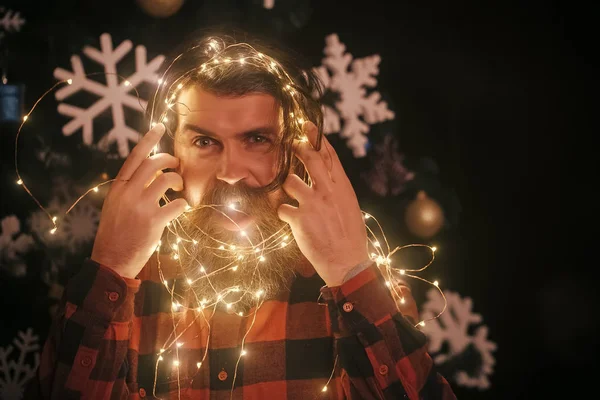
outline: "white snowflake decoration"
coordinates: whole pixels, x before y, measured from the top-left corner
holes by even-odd
[[[62,216],[61,219],[57,219],[58,228],[53,234],[50,232],[54,226],[46,213],[41,210],[32,213],[30,217],[29,222],[31,229],[44,244],[51,247],[63,247],[72,253],[76,253],[81,247],[95,238],[95,236],[100,217],[100,211],[97,207],[90,203],[87,198],[82,199],[66,216],[64,215],[67,210],[77,199],[68,188],[68,182],[63,181],[55,184],[55,195],[46,208],[51,215]],[[80,188],[77,192],[84,192]]]
[[[447,310],[437,319],[429,321],[421,329],[429,338],[429,351],[433,354],[440,351],[444,342],[448,343],[449,350],[448,354],[438,354],[433,357],[434,361],[439,364],[464,351],[471,343],[480,354],[482,362],[482,367],[477,376],[471,376],[465,371],[457,371],[455,378],[458,384],[467,387],[476,387],[480,389],[487,389],[491,385],[487,377],[492,374],[495,361],[492,353],[497,347],[495,343],[488,340],[488,328],[484,324],[477,327],[473,336],[468,335],[470,325],[482,323],[482,316],[472,312],[472,300],[468,297],[463,298],[457,293],[445,290],[444,294],[447,300]],[[421,318],[425,320],[435,317],[443,309],[444,301],[438,289],[431,288],[427,294],[428,300],[424,303]]]
[[[20,400],[23,396],[25,387],[29,380],[33,378],[39,365],[40,356],[38,352],[39,348],[39,336],[33,335],[33,331],[30,327],[26,332],[18,332],[18,336],[13,340],[14,346],[18,349],[17,358],[9,359],[14,349],[12,345],[9,345],[5,348],[0,346],[0,398],[4,400]],[[33,365],[27,364],[27,356],[33,353],[34,356]]]
[[[130,153],[130,142],[136,143],[139,139],[140,133],[126,125],[123,105],[143,113],[147,103],[130,93],[132,89],[145,82],[152,83],[157,83],[158,78],[157,71],[164,60],[164,56],[159,55],[147,63],[147,52],[145,47],[141,45],[137,46],[135,50],[136,72],[120,83],[117,75],[117,65],[132,48],[132,41],[126,40],[113,49],[112,39],[109,33],[105,33],[100,36],[101,50],[87,46],[83,48],[83,53],[89,58],[104,66],[106,85],[90,79],[86,76],[82,62],[79,56],[75,55],[71,57],[73,72],[58,68],[54,69],[54,77],[61,80],[70,80],[71,84],[56,91],[56,99],[60,101],[79,91],[84,91],[100,97],[95,103],[86,109],[79,108],[72,105],[61,103],[58,107],[58,113],[74,118],[64,126],[62,131],[65,136],[70,136],[82,127],[83,133],[83,140],[86,145],[92,145],[94,141],[93,132],[93,120],[110,107],[112,112],[113,128],[98,141],[98,147],[105,152],[112,143],[117,142],[119,155],[124,158]]]
[[[9,270],[13,276],[20,277],[26,274],[27,267],[21,256],[34,247],[34,241],[31,235],[21,233],[21,225],[19,220],[15,215],[4,217],[1,222],[0,241],[0,266],[4,269]]]
[[[20,12],[14,12],[11,10],[6,10],[4,6],[0,6],[0,13],[5,13],[0,19],[0,27],[7,32],[16,31],[18,32],[26,21],[20,17]]]
[[[326,38],[325,57],[322,61],[322,66],[316,67],[315,71],[322,82],[324,90],[328,89],[339,94],[340,100],[336,102],[335,109],[328,106],[323,106],[324,118],[324,134],[339,133],[342,138],[346,138],[348,147],[352,149],[355,157],[363,157],[367,154],[365,146],[367,141],[365,135],[370,131],[370,125],[393,119],[395,115],[388,107],[386,102],[381,100],[380,92],[374,91],[367,96],[367,88],[374,88],[377,84],[378,67],[381,60],[380,55],[374,55],[364,58],[356,59],[349,53],[345,52],[346,48],[344,44],[340,42],[337,34],[331,34]]]

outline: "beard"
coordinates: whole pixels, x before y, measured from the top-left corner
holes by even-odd
[[[185,213],[178,226],[183,232],[179,237],[187,239],[183,251],[178,251],[182,268],[198,301],[205,298],[208,305],[220,301],[230,305],[230,310],[245,313],[260,300],[274,296],[288,288],[295,273],[295,268],[303,256],[294,240],[289,225],[278,219],[277,208],[282,203],[297,205],[295,201],[282,191],[275,207],[270,201],[267,193],[260,189],[251,188],[241,182],[231,185],[217,180],[214,185],[206,191],[199,204],[195,204],[192,210]],[[223,227],[224,223],[229,223],[227,216],[234,220],[241,215],[251,216],[252,222],[242,230],[228,230]],[[229,206],[235,201],[235,211]]]

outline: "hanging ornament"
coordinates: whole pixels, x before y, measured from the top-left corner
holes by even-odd
[[[177,13],[181,8],[185,0],[137,0],[138,5],[148,14],[153,17],[160,18],[166,18],[171,16]]]
[[[415,199],[407,206],[405,213],[405,222],[407,227],[411,233],[421,238],[426,239],[430,238],[437,234],[443,225],[445,220],[443,211],[437,202],[427,196],[426,191],[419,191]]]

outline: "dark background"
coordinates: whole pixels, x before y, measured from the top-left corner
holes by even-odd
[[[505,1],[416,3],[409,1],[275,1],[275,10],[262,10],[260,1],[187,1],[176,15],[162,20],[149,17],[133,1],[30,1],[3,2],[4,6],[19,11],[27,21],[20,33],[9,34],[9,80],[26,84],[26,110],[55,82],[51,72],[58,66],[70,70],[69,58],[87,44],[97,48],[100,34],[110,32],[115,45],[125,39],[147,46],[149,57],[167,52],[194,29],[224,22],[233,23],[251,31],[275,35],[319,65],[326,35],[336,32],[355,58],[376,54],[382,55],[378,86],[397,118],[384,129],[393,129],[408,165],[416,165],[424,156],[433,159],[440,170],[435,183],[458,199],[459,207],[446,205],[454,220],[434,239],[440,250],[430,273],[440,278],[443,287],[473,298],[475,312],[480,312],[489,328],[489,339],[497,343],[496,362],[490,390],[455,388],[459,398],[564,398],[589,387],[597,345],[597,314],[593,306],[598,300],[593,262],[588,261],[596,240],[594,196],[596,156],[592,134],[596,132],[591,110],[596,110],[594,25],[598,14],[576,2],[509,2]],[[0,326],[0,345],[8,344],[16,331],[33,325],[43,335],[49,321],[40,286],[31,278],[19,281],[3,277],[0,295],[6,311]],[[400,244],[414,240],[402,228],[402,217],[398,212],[402,199],[376,199],[358,179],[370,159],[355,160],[342,142],[332,138],[361,200]],[[15,125],[2,125],[2,193],[0,218],[8,214],[25,215],[36,206],[16,187],[12,149]],[[56,115],[56,100],[48,97],[35,119],[31,135],[59,135],[65,120]],[[23,169],[39,183],[39,192],[44,193],[47,172]],[[289,12],[304,9],[306,19],[295,27],[289,23]],[[381,137],[381,128],[375,127],[370,136],[375,144]],[[65,145],[65,140],[55,139],[57,147]],[[76,133],[71,139],[79,143],[82,137]]]

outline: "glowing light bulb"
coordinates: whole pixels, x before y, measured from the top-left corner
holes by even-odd
[[[93,188],[94,193],[95,192],[98,192],[99,190],[99,189],[97,186]]]
[[[157,81],[157,82],[159,85],[163,83],[163,79],[159,78]]]
[[[206,271],[204,267],[202,266],[200,266],[200,272],[205,273]]]
[[[173,302],[172,305],[172,310],[174,311],[178,311],[178,310],[180,306],[177,302]]]
[[[260,256],[259,259],[260,262],[263,262],[267,259],[263,256]]]
[[[230,203],[229,206],[230,209],[235,210],[236,210],[236,205],[234,203]]]
[[[52,221],[55,222],[57,221],[57,217],[55,215],[53,218],[52,216]]]
[[[158,359],[160,361],[164,360],[165,359],[161,356],[159,356]]]
[[[183,88],[183,84],[181,83],[180,82],[177,86],[177,89],[182,89]]]
[[[177,344],[177,347],[182,347],[183,343],[179,342],[177,342],[176,346]]]
[[[256,292],[256,297],[258,298],[262,296],[264,294],[264,290],[261,289]]]
[[[198,244],[198,241],[194,239],[193,241],[192,239],[193,244],[196,245]]]
[[[163,349],[162,347],[159,351],[160,353],[164,353],[165,351],[164,347]]]
[[[189,211],[191,208],[191,206],[190,205],[186,205],[185,209]]]
[[[288,235],[285,235],[283,238],[284,241],[287,241],[289,237]]]
[[[287,244],[285,241],[281,243],[281,247],[283,247],[287,246]]]
[[[23,118],[23,120],[24,122],[28,120],[28,116],[26,114]]]
[[[431,249],[434,253],[437,249],[437,247],[433,246],[432,248],[431,246]]]
[[[168,120],[166,116],[164,118],[163,116],[162,122],[168,122]]]
[[[225,58],[224,61],[226,63],[230,63],[231,61],[231,59],[229,58]]]
[[[179,360],[174,360],[173,363],[174,366],[177,367],[181,364],[180,363]]]
[[[192,280],[189,278],[187,278],[187,282],[190,286],[192,284]]]
[[[404,275],[406,271],[403,269],[401,269],[400,272],[401,275]]]
[[[369,219],[371,216],[369,214],[365,214],[364,217],[365,219]]]
[[[259,248],[255,248],[254,252],[256,253],[260,252],[260,249]]]
[[[238,313],[239,316],[243,316],[243,314],[241,311],[239,312]]]
[[[420,322],[419,323],[420,326],[425,326],[425,321],[422,321]]]
[[[181,242],[181,238],[179,237],[177,237],[176,240],[177,243],[180,243]]]
[[[241,356],[244,356],[248,353],[244,350],[241,351]]]
[[[50,234],[55,234],[55,233],[57,230],[57,228],[54,228],[50,230]]]
[[[16,182],[18,185],[22,185],[23,184],[23,180],[22,179],[18,179],[20,180],[16,180],[18,181]]]
[[[202,363],[200,362],[197,363],[197,368],[199,369],[201,367]]]
[[[245,62],[245,58],[240,58],[239,60],[240,64],[244,64]]]
[[[405,304],[406,300],[405,302],[405,298],[401,298],[400,301],[401,304]]]
[[[297,120],[299,124],[303,124],[304,123],[304,119],[302,118],[298,118],[298,120]]]
[[[124,81],[124,85],[126,86],[130,86],[131,85],[129,81],[125,80],[127,81]]]
[[[168,288],[168,281],[164,280],[166,281],[163,282],[166,287]]]
[[[237,249],[236,248],[236,246],[234,245],[230,245],[230,249],[233,250]]]
[[[178,248],[178,245],[176,244],[172,244],[172,248],[175,250],[179,249]]]
[[[246,232],[242,230],[241,233],[240,231],[241,236],[247,236],[247,233]]]
[[[376,241],[372,244],[376,247],[380,247],[380,243],[377,241]]]
[[[237,265],[235,266],[234,266],[230,269],[233,271],[237,271],[238,267]]]
[[[220,245],[219,248],[219,250],[224,250],[225,247],[222,245]]]
[[[70,86],[73,82],[72,79],[69,78],[67,81],[67,82]]]
[[[227,309],[231,309],[232,305],[229,303],[227,303],[226,306]]]
[[[437,287],[438,285],[439,287],[439,283],[437,280],[433,282],[433,285]]]
[[[385,283],[387,287],[391,287],[391,282],[390,281],[386,281]]]
[[[326,392],[327,390],[327,386],[325,386],[322,388],[322,392]]]

